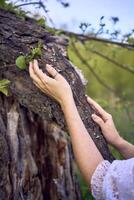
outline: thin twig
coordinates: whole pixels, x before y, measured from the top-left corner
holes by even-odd
[[[29,3],[25,3],[19,4],[14,6],[14,8],[17,8],[29,5],[39,5],[39,2],[27,2]]]

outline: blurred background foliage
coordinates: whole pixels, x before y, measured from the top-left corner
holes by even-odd
[[[72,39],[68,48],[68,54],[71,61],[82,70],[88,82],[86,86],[86,93],[98,102],[105,109],[112,114],[115,123],[118,130],[123,137],[130,142],[134,144],[134,74],[128,71],[121,68],[98,55],[90,51],[90,49],[94,49],[99,52],[120,63],[124,65],[129,66],[134,69],[134,52],[129,50],[112,45],[111,44],[107,45],[103,43],[97,42],[89,41],[84,44]],[[81,176],[80,179],[83,195],[83,200],[93,199],[89,194],[88,190]],[[122,159],[122,156],[112,147],[110,147],[112,152],[117,159]],[[80,54],[78,56],[75,49],[74,51],[74,43]],[[95,76],[88,66],[89,65],[94,71],[97,75],[97,77]],[[86,63],[83,63],[80,57],[81,55],[84,60],[86,60]],[[101,79],[102,83],[99,81]]]
[[[90,49],[94,50],[123,65],[124,66],[129,66],[129,68],[134,69],[134,52],[132,51],[109,44],[105,44],[98,42],[89,41],[83,44],[77,41],[71,40],[68,49],[68,54],[71,61],[82,70],[88,82],[86,89],[87,94],[93,98],[105,108],[109,112],[113,115],[116,125],[119,131],[125,138],[134,143],[134,139],[133,135],[134,125],[133,121],[134,117],[134,73],[126,70],[111,62],[99,55],[97,55],[90,50]],[[74,50],[74,45],[78,49],[79,53],[78,55],[75,48]],[[86,59],[86,63],[82,62]],[[96,77],[93,72],[98,76]],[[83,59],[82,61],[81,56]]]
[[[84,41],[78,38],[77,34],[68,36],[70,41],[67,49],[69,58],[77,67],[81,69],[88,82],[86,86],[86,93],[94,99],[105,108],[108,112],[112,114],[117,128],[121,135],[130,142],[134,144],[134,49],[125,48],[120,45],[110,44],[109,42],[97,41],[90,39]],[[93,32],[93,30],[86,33],[87,28],[91,24],[79,24],[84,36],[85,35],[97,37],[101,34],[101,36],[106,34],[103,29],[106,26],[102,22],[104,15],[100,19],[100,27],[99,31]],[[0,7],[11,10],[15,10],[21,17],[25,17],[25,13],[23,9],[18,9],[18,7],[14,7],[15,4],[10,1],[0,0]],[[84,200],[93,199],[89,194],[88,189],[78,171],[77,172],[81,186]],[[134,39],[132,35],[133,31],[132,32],[124,36],[124,41],[131,44],[134,44]],[[52,30],[47,25],[45,20],[48,16],[46,14],[44,19],[38,17],[38,23],[43,26],[48,28],[48,30]],[[110,147],[112,152],[117,159],[122,159],[121,155],[112,147]],[[111,32],[110,37],[114,35],[114,38],[111,38],[111,40],[118,41],[117,37],[119,33],[115,29],[113,34]],[[63,31],[59,30],[53,30],[53,33],[60,35],[67,34]],[[66,9],[69,5],[69,2],[59,1]],[[32,0],[23,1],[15,1],[15,3],[19,2],[24,3],[31,3],[32,7]],[[119,17],[113,17],[113,22],[116,23],[119,21]],[[44,7],[45,14],[47,12],[46,7]],[[43,1],[34,1],[40,3]],[[40,7],[43,4],[39,4]]]

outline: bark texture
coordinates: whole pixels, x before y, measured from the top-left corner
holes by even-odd
[[[53,99],[45,95],[34,86],[30,78],[27,70],[23,71],[19,70],[15,65],[15,60],[19,55],[28,54],[32,48],[37,46],[40,41],[43,45],[42,54],[39,60],[40,67],[46,72],[45,67],[46,63],[52,64],[68,81],[71,86],[76,104],[82,119],[88,131],[105,159],[112,161],[113,158],[103,137],[99,128],[91,119],[91,115],[94,111],[88,104],[85,97],[83,84],[77,72],[66,56],[66,47],[68,42],[65,38],[54,36],[42,27],[37,25],[36,21],[27,17],[26,16],[25,20],[18,17],[14,14],[0,9],[0,79],[7,78],[12,81],[9,87],[10,93],[10,97],[5,97],[4,95],[0,95],[0,177],[0,199],[12,199],[16,200],[20,199],[33,200],[51,199],[53,200],[66,199],[70,200],[81,199],[79,187],[74,174],[74,167],[70,144],[65,132],[67,129],[64,117],[60,107]]]
[[[67,136],[55,123],[49,123],[33,113],[29,111],[18,103],[11,97],[10,98],[0,97],[0,166],[0,199],[3,200],[9,199],[20,200],[22,199],[27,200],[63,200],[61,199],[70,200],[81,199],[80,190],[74,172],[73,160],[70,145]]]

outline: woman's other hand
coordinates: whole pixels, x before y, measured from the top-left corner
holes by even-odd
[[[111,114],[107,113],[103,108],[92,99],[89,97],[87,97],[87,100],[90,105],[97,111],[98,115],[94,114],[92,114],[92,118],[100,127],[104,136],[108,143],[116,147],[117,147],[121,139],[122,139],[119,134],[114,124]]]
[[[33,60],[35,61],[29,63],[29,70],[30,76],[33,80],[34,84],[43,92],[48,95],[52,97],[60,103],[60,105],[64,104],[71,99],[73,95],[72,96],[72,91],[70,86],[64,77],[55,70],[51,65],[47,64],[46,67],[47,70],[50,75],[50,76],[47,75],[40,69],[39,68],[37,60]]]

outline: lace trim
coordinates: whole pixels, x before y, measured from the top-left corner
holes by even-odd
[[[103,193],[103,183],[104,177],[105,177],[109,167],[110,167],[111,163],[109,161],[105,160],[101,162],[97,167],[95,171],[92,176],[91,181],[91,190],[92,194],[96,200],[104,200]]]

